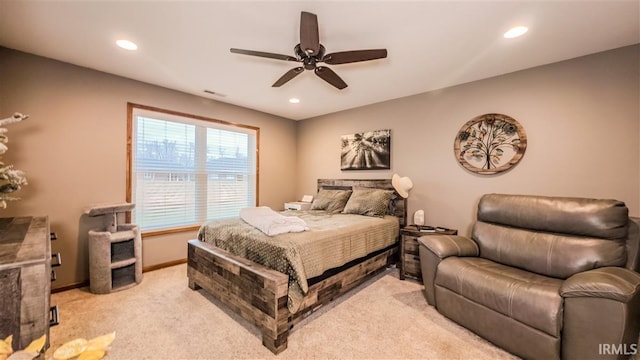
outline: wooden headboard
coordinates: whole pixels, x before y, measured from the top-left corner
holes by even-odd
[[[317,179],[317,190],[324,189],[346,189],[350,190],[354,187],[374,188],[381,189],[392,190],[394,191],[389,208],[388,214],[393,215],[398,217],[400,222],[401,227],[407,225],[407,200],[399,195],[395,190],[390,179]]]

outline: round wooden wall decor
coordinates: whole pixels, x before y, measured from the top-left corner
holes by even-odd
[[[526,150],[527,142],[525,131],[519,122],[509,116],[501,114],[486,114],[474,118],[463,125],[456,137],[454,144],[454,152],[459,163],[469,171],[480,174],[494,174],[508,170],[519,162]]]

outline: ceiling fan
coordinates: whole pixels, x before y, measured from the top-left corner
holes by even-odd
[[[325,48],[319,41],[319,36],[317,16],[315,14],[307,12],[301,12],[300,29],[300,43],[294,47],[295,56],[284,55],[280,54],[258,51],[231,48],[230,51],[234,53],[302,63],[302,66],[295,67],[287,72],[272,85],[274,87],[279,87],[291,80],[305,70],[313,70],[316,75],[335,87],[339,89],[345,89],[347,85],[335,72],[328,67],[316,64],[323,63],[331,65],[335,65],[381,59],[387,57],[387,49],[358,50],[337,52],[325,54]]]

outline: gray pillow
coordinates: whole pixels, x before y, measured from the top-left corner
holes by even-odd
[[[344,208],[352,192],[351,190],[337,190],[321,189],[316,196],[311,206],[311,210],[324,210],[331,213],[337,213],[341,212]]]
[[[360,188],[354,190],[345,207],[342,212],[346,214],[358,214],[368,216],[383,217],[387,214],[387,210],[393,194],[393,190],[374,189]]]

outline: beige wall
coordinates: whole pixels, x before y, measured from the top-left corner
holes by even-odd
[[[20,216],[49,215],[52,230],[58,234],[59,240],[53,243],[53,249],[62,253],[63,265],[58,271],[58,280],[52,285],[61,287],[85,281],[88,277],[87,229],[95,225],[95,220],[83,216],[83,209],[90,204],[125,201],[126,119],[126,103],[131,102],[260,127],[260,204],[280,208],[284,202],[295,198],[296,155],[292,150],[296,144],[296,123],[290,120],[139,82],[15,51],[0,47],[0,118],[5,118],[18,111],[30,115],[29,120],[9,126],[9,150],[2,159],[27,173],[29,185],[16,194],[22,197],[22,201],[10,203],[8,209],[0,211],[1,217]],[[186,240],[195,236],[194,232],[147,238],[143,239],[143,265],[146,267],[186,258]]]
[[[54,250],[62,252],[64,264],[53,287],[63,287],[88,279],[87,229],[95,224],[83,215],[84,208],[91,204],[125,200],[126,102],[133,102],[261,127],[260,172],[260,204],[280,208],[284,202],[315,192],[316,178],[390,178],[394,172],[411,177],[415,185],[409,200],[409,213],[425,208],[427,223],[457,228],[467,234],[481,194],[492,192],[615,198],[626,202],[634,216],[640,216],[640,46],[633,46],[480,81],[297,122],[238,107],[7,49],[0,47],[0,118],[18,111],[31,115],[25,122],[9,126],[9,150],[2,159],[27,173],[30,184],[17,194],[24,199],[9,205],[0,216],[48,215],[59,240],[53,244]],[[461,126],[473,117],[490,112],[503,113],[512,116],[524,126],[529,143],[522,161],[509,172],[491,176],[471,174],[456,162],[453,152],[454,138]],[[339,171],[340,136],[356,132],[387,128],[392,130],[392,169],[388,171]],[[182,259],[186,256],[185,241],[196,234],[186,233],[143,239],[144,267]]]
[[[640,216],[640,131],[639,46],[633,46],[522,71],[502,76],[301,121],[298,125],[298,195],[315,192],[316,178],[390,178],[394,172],[411,178],[415,184],[408,201],[410,214],[419,209],[424,209],[427,223],[459,229],[462,234],[468,234],[479,196],[488,192],[613,198],[625,201],[633,215]],[[528,147],[520,163],[507,172],[490,176],[470,173],[458,164],[453,152],[454,139],[460,127],[475,116],[495,112],[512,116],[524,126],[528,140]],[[340,135],[376,129],[391,129],[392,164],[390,171],[340,171]],[[381,80],[384,86],[394,86],[387,80]]]

